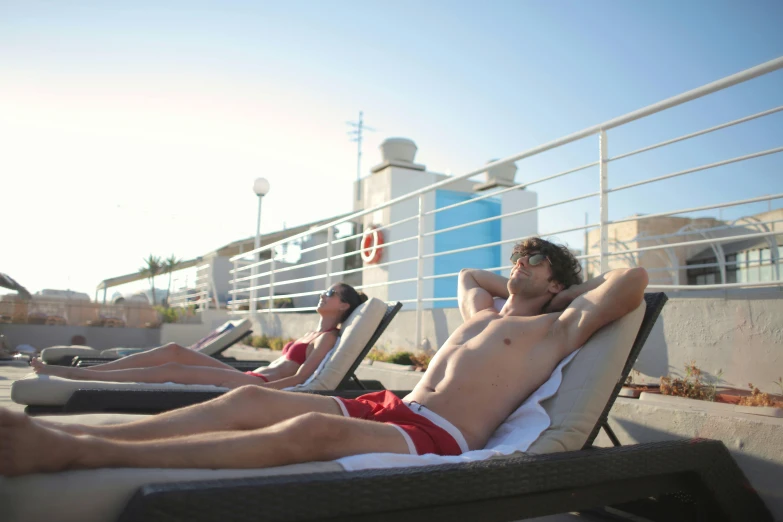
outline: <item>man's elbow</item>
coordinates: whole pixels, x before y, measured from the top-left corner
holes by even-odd
[[[622,275],[623,280],[623,284],[625,287],[633,292],[634,296],[638,295],[640,301],[643,297],[644,292],[649,282],[649,278],[646,270],[642,267],[636,267],[627,269]]]
[[[629,268],[626,274],[627,277],[643,290],[643,289],[647,287],[649,280],[648,274],[645,268],[640,267]]]
[[[473,275],[476,269],[466,268],[464,268],[460,270],[458,278],[460,282],[462,282],[468,280],[474,280],[474,276]]]

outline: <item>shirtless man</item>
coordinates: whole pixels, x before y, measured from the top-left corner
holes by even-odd
[[[113,467],[224,468],[256,468],[330,459],[371,452],[456,454],[482,448],[499,424],[548,378],[559,361],[585,343],[596,330],[639,306],[648,280],[644,269],[615,270],[579,285],[578,263],[565,248],[534,238],[515,246],[510,280],[481,270],[462,270],[459,280],[459,305],[465,321],[438,351],[419,384],[402,402],[389,392],[378,392],[353,400],[273,390],[246,385],[211,401],[121,425],[101,426],[60,425],[0,409],[0,474],[7,476],[70,469]],[[499,313],[493,309],[493,297],[509,298]]]

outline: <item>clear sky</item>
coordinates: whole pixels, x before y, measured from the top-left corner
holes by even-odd
[[[655,2],[567,1],[228,2],[173,1],[49,2],[0,0],[0,205],[3,227],[0,268],[31,290],[72,288],[92,294],[100,280],[137,270],[148,253],[191,258],[255,233],[256,198],[252,192],[253,178],[265,176],[272,188],[264,203],[262,231],[272,231],[349,211],[357,153],[344,124],[364,110],[367,123],[379,130],[366,136],[363,176],[381,160],[377,145],[388,136],[409,137],[419,145],[418,162],[437,172],[464,173],[494,158],[504,157],[783,55],[783,3],[777,0],[745,2],[664,0]],[[665,183],[612,195],[610,218],[783,192],[783,153]],[[610,133],[610,156],[783,104],[783,70]],[[783,112],[677,146],[611,164],[610,180],[615,185],[783,145]],[[520,163],[517,181],[530,180],[597,159],[597,139],[590,139],[558,152]],[[597,219],[597,201],[540,213],[541,232]],[[597,175],[582,175],[537,187],[541,204],[597,189]],[[724,218],[766,210],[767,204],[724,212]]]

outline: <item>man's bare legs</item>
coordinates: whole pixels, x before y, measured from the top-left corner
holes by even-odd
[[[153,440],[219,431],[253,430],[270,426],[307,413],[317,413],[343,416],[340,408],[333,398],[310,394],[281,391],[253,386],[244,386],[210,401],[144,418],[130,423],[102,426],[89,426],[69,424],[59,424],[50,421],[35,419],[41,425],[75,434],[88,434],[110,439],[132,441]]]
[[[306,413],[260,429],[214,432],[158,440],[134,441],[113,440],[89,435],[75,436],[39,425],[23,414],[0,409],[0,438],[5,442],[0,448],[0,475],[14,476],[36,472],[111,467],[192,468],[258,468],[313,461],[331,460],[350,455],[374,452],[408,453],[407,443],[396,427],[387,424],[347,418],[321,413]]]

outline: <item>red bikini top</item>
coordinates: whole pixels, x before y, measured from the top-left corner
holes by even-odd
[[[307,340],[301,340],[305,338],[288,342],[284,347],[281,354],[288,360],[295,362],[300,365],[304,364],[307,356],[307,348],[317,337],[326,332],[335,330],[338,328],[333,328],[324,332],[317,332],[316,335],[311,337]]]

